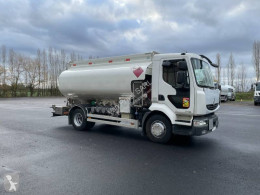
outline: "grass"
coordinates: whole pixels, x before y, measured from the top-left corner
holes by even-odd
[[[252,91],[248,92],[237,92],[236,95],[236,101],[241,101],[239,100],[246,101],[253,101],[254,99],[254,92]]]

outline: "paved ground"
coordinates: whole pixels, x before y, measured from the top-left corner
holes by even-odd
[[[20,99],[0,99],[0,194],[5,194],[3,178],[5,174],[14,173],[20,176],[19,187],[17,194],[148,194],[260,194],[260,106],[233,104],[223,104],[218,113],[220,120],[220,127],[214,132],[204,136],[188,139],[182,138],[174,139],[170,145],[162,145],[153,143],[140,135],[139,131],[125,128],[114,127],[103,125],[97,125],[93,130],[86,132],[75,131],[72,127],[67,125],[66,117],[50,118],[51,109],[47,108],[52,104],[63,104],[63,99],[57,98],[42,98],[38,99],[22,98]]]

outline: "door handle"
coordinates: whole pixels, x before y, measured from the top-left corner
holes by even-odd
[[[165,99],[163,95],[159,94],[158,96],[158,100],[161,101],[165,101]]]

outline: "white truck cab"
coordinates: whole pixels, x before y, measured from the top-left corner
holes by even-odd
[[[156,52],[99,59],[93,59],[85,61],[71,62],[71,67],[67,70],[61,73],[59,80],[59,88],[61,92],[68,100],[66,106],[53,106],[54,111],[52,116],[59,116],[68,115],[69,123],[73,125],[75,129],[81,130],[91,128],[97,123],[102,123],[142,129],[142,133],[148,136],[152,141],[162,143],[167,143],[173,134],[192,136],[204,135],[215,130],[218,126],[218,118],[215,112],[219,109],[220,97],[219,90],[215,88],[212,74],[210,66],[217,67],[206,56],[189,53],[178,53],[160,54]]]
[[[254,89],[255,89],[254,92],[254,105],[258,105],[260,102],[260,81],[259,81],[257,82],[256,83]]]

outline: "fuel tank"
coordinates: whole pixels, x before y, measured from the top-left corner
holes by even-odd
[[[73,97],[85,101],[92,99],[111,99],[118,100],[120,97],[129,96],[132,94],[131,87],[131,82],[135,80],[144,80],[146,74],[151,74],[151,69],[152,61],[141,62],[107,63],[93,64],[87,61],[83,62],[73,63],[69,69],[61,73],[58,79],[58,86],[61,93],[66,97]]]

